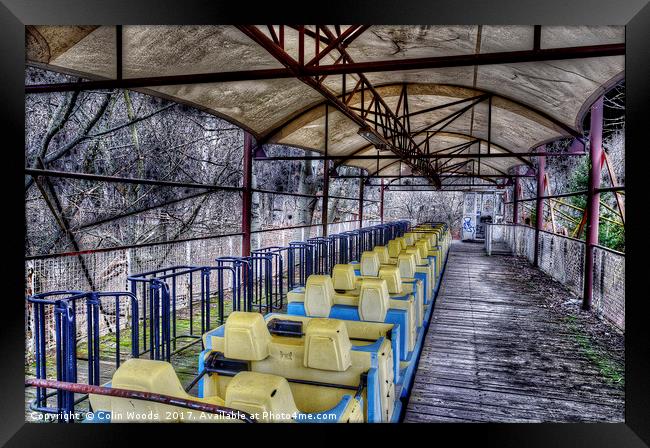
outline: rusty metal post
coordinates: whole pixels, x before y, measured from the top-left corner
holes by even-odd
[[[518,224],[519,218],[519,183],[518,178],[517,176],[514,180],[513,193],[513,215],[512,220],[514,224]]]
[[[363,228],[363,217],[364,201],[364,197],[365,179],[361,178],[360,180],[359,193],[359,228]]]
[[[329,219],[328,214],[329,192],[329,176],[330,162],[327,158],[328,154],[328,148],[329,126],[328,124],[329,106],[326,102],[325,107],[325,118],[324,153],[326,157],[323,163],[323,190],[321,208],[322,234],[323,237],[328,236],[328,221]]]
[[[380,219],[382,225],[384,222],[384,193],[385,191],[384,180],[382,177],[381,181],[380,190]]]
[[[242,202],[242,241],[241,256],[249,256],[251,249],[251,234],[252,212],[252,136],[248,132],[244,131],[243,164],[243,179]]]
[[[593,252],[594,246],[598,244],[599,234],[599,222],[600,194],[598,190],[600,186],[602,161],[602,141],[603,119],[603,97],[600,97],[591,107],[590,132],[590,146],[589,150],[590,158],[590,162],[589,183],[587,193],[587,201],[586,214],[587,218],[586,227],[585,262],[584,277],[583,310],[587,310],[591,309],[593,293],[593,272],[594,268],[593,257]]]
[[[540,156],[536,158],[538,162],[537,173],[536,204],[536,218],[535,235],[534,258],[534,266],[539,267],[539,236],[540,232],[543,228],[544,216],[544,198],[543,200],[544,192],[545,160],[545,156]]]

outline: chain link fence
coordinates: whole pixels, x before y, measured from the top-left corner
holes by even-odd
[[[593,252],[594,260],[594,274],[592,307],[597,313],[620,329],[625,331],[625,254],[596,245]],[[584,288],[585,242],[540,230],[538,261],[541,270],[565,286],[578,297],[582,297]],[[530,263],[534,263],[535,245],[535,229],[526,225],[503,224],[490,224],[485,243],[488,254],[497,252],[496,248],[504,247],[513,255],[526,258]]]
[[[128,276],[174,265],[214,265],[214,260],[221,255],[239,256],[241,252],[241,236],[235,235],[193,240],[171,243],[94,252],[77,255],[37,258],[26,260],[26,296],[45,292],[71,290],[86,291],[129,291]],[[100,335],[114,332],[117,319],[115,302],[105,300],[100,307]],[[26,301],[25,319],[26,339],[26,362],[30,361],[34,352],[34,323],[33,306]],[[191,292],[188,280],[183,280],[176,285],[179,299],[179,308],[188,306],[188,296],[198,297],[200,282],[193,282]],[[53,347],[55,334],[53,308],[49,307],[45,316],[48,327],[46,333],[46,347]],[[120,303],[120,330],[128,327],[131,314],[131,303],[123,297]],[[76,311],[77,326],[77,338],[80,339],[86,336],[86,309],[80,306]],[[232,278],[226,277],[224,287],[231,288]]]

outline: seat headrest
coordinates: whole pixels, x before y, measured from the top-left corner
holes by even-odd
[[[234,359],[250,361],[259,361],[264,359],[269,356],[268,346],[272,338],[263,317],[260,313],[252,312],[233,311],[226,320],[224,336],[224,353],[225,357]]]
[[[334,289],[331,277],[327,275],[310,275],[307,280],[305,289],[304,308],[307,316],[318,317],[328,317],[334,303]]]
[[[409,232],[404,234],[404,240],[406,241],[406,245],[408,246],[413,245],[415,241],[415,237],[413,233]]]
[[[351,344],[345,323],[337,319],[320,319],[318,318],[309,320],[305,332],[304,365],[309,368],[332,371],[346,371],[351,365]]]
[[[415,243],[415,247],[416,245],[419,249],[421,247],[424,252],[424,256],[426,256],[426,254],[430,249],[431,251],[431,247],[428,241],[426,240],[420,240]]]
[[[388,252],[390,257],[394,258],[398,257],[398,256],[402,249],[401,244],[400,242],[394,239],[388,242]]]
[[[387,284],[388,294],[400,294],[402,291],[402,284],[400,272],[398,266],[382,266],[379,271],[379,277],[385,280]]]
[[[398,237],[394,239],[399,242],[402,250],[406,249],[407,245],[406,243],[406,239],[403,237]]]
[[[354,290],[356,286],[355,283],[356,279],[356,275],[353,266],[349,264],[336,264],[332,270],[332,281],[334,290],[342,290],[347,291]]]
[[[425,261],[428,254],[427,253],[426,248],[425,248],[421,246],[412,245],[407,247],[407,251],[410,250],[416,250],[418,253],[421,259],[425,259]]]
[[[155,360],[145,359],[133,358],[127,360],[117,369],[113,375],[111,383],[112,387],[155,393],[179,397],[185,397],[185,392],[179,379],[172,365],[168,362]]]
[[[415,278],[416,266],[417,265],[415,255],[411,254],[404,253],[399,255],[398,260],[398,265],[400,272],[402,278]]]
[[[388,263],[390,257],[389,256],[389,252],[387,247],[382,245],[383,246],[375,246],[373,250],[373,252],[377,253],[379,260],[380,263]]]
[[[276,375],[247,371],[243,371],[236,374],[226,387],[225,398],[225,406],[259,416],[259,421],[290,421],[293,415],[298,412],[288,381],[284,378]]]
[[[362,282],[358,308],[359,314],[362,321],[384,322],[389,308],[390,300],[386,280],[382,279],[364,279]]]
[[[424,264],[420,255],[420,252],[418,248],[413,247],[413,248],[406,249],[405,253],[409,254],[413,254],[415,257],[416,265],[420,265]]]
[[[380,266],[379,257],[377,253],[372,251],[364,251],[361,256],[360,265],[360,274],[363,276],[370,276],[374,277],[378,276]]]

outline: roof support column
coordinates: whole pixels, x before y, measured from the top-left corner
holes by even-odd
[[[329,135],[328,120],[328,110],[329,106],[326,102],[325,107],[325,128],[324,143],[325,147],[324,149],[325,159],[323,162],[323,188],[321,208],[322,234],[323,237],[328,236],[328,220],[329,222],[328,214],[329,192],[329,180],[330,160],[327,159],[328,155],[328,139]]]
[[[360,181],[359,192],[359,215],[358,213],[359,221],[359,228],[360,230],[363,226],[363,217],[364,201],[364,197],[365,179],[361,177]]]
[[[543,198],[544,194],[545,160],[545,156],[538,156],[537,159],[538,163],[537,172],[536,205],[536,220],[535,235],[534,258],[534,266],[539,267],[539,236],[540,232],[543,228],[544,218],[544,202]]]
[[[519,182],[518,177],[515,177],[514,181],[513,192],[513,212],[512,221],[514,224],[518,224],[519,220],[519,204],[518,206],[519,198]]]
[[[384,222],[384,195],[385,189],[384,180],[382,177],[381,181],[380,190],[380,219],[382,225]]]
[[[591,309],[593,290],[593,272],[594,268],[593,255],[594,246],[598,244],[599,236],[599,222],[600,194],[597,189],[600,187],[602,160],[603,97],[600,97],[591,107],[590,132],[590,164],[589,181],[587,193],[587,211],[585,257],[584,282],[583,304],[582,306],[583,310],[587,310]]]
[[[244,132],[243,163],[243,179],[242,202],[242,242],[241,255],[245,257],[250,255],[251,249],[251,235],[252,213],[252,135],[245,131]]]

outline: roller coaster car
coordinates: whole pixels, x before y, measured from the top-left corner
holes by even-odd
[[[229,382],[241,371],[261,372],[286,378],[297,406],[304,412],[315,412],[325,409],[336,408],[350,391],[356,391],[361,403],[364,422],[384,422],[395,421],[399,416],[401,405],[396,398],[395,383],[399,368],[399,346],[392,338],[399,338],[399,327],[390,324],[348,321],[277,314],[273,313],[264,317],[260,314],[249,312],[232,312],[225,324],[202,335],[205,349],[199,357],[199,397],[205,397],[226,394]]]
[[[350,288],[337,286],[337,279],[341,274],[349,275],[347,266],[352,266],[352,273],[357,275],[357,285],[361,279],[368,277],[379,277],[387,280],[389,292],[392,298],[398,298],[406,294],[413,294],[416,302],[416,310],[423,311],[424,305],[427,301],[424,286],[427,277],[416,278],[415,255],[405,254],[396,258],[389,258],[387,246],[376,246],[372,252],[363,252],[360,264],[335,265],[332,271],[332,276],[335,290],[345,290]],[[417,322],[418,327],[423,324],[423,315],[419,314]]]
[[[415,261],[416,273],[415,277],[421,279],[423,283],[425,292],[425,303],[427,304],[431,302],[433,297],[433,292],[435,288],[435,265],[426,258],[421,257],[421,251],[415,247],[411,247],[407,249],[407,245],[402,247],[401,241],[393,240],[389,241],[387,246],[389,257],[397,259],[399,264],[399,257],[404,254],[413,254]]]
[[[415,301],[412,295],[397,299],[391,299],[386,280],[378,278],[365,278],[360,282],[360,286],[357,290],[354,278],[347,278],[347,286],[351,289],[342,293],[336,292],[331,276],[325,275],[310,275],[304,290],[293,290],[288,295],[287,314],[314,317],[328,317],[337,319],[391,323],[400,326],[400,335],[399,342],[402,359],[406,359],[414,349],[417,332]]]
[[[424,293],[422,281],[414,278],[407,278],[403,280],[399,267],[395,265],[383,265],[379,263],[377,258],[373,257],[369,260],[363,257],[360,269],[361,275],[357,274],[352,264],[339,264],[334,266],[332,270],[332,280],[335,293],[350,296],[360,296],[362,283],[368,279],[382,279],[386,281],[388,293],[391,300],[414,300],[415,326],[418,330],[424,323]]]
[[[163,361],[140,359],[128,359],[114,373],[110,387],[161,394],[181,399],[222,406],[252,415],[255,420],[261,422],[364,422],[360,396],[343,395],[339,403],[332,408],[325,409],[321,412],[304,413],[296,406],[289,383],[286,379],[276,375],[246,371],[241,371],[231,378],[226,387],[223,395],[213,395],[200,398],[189,395],[183,388],[171,364]],[[235,417],[192,410],[183,407],[130,398],[121,398],[90,394],[90,403],[95,411],[110,411],[111,422],[204,422],[219,423],[242,422]]]

